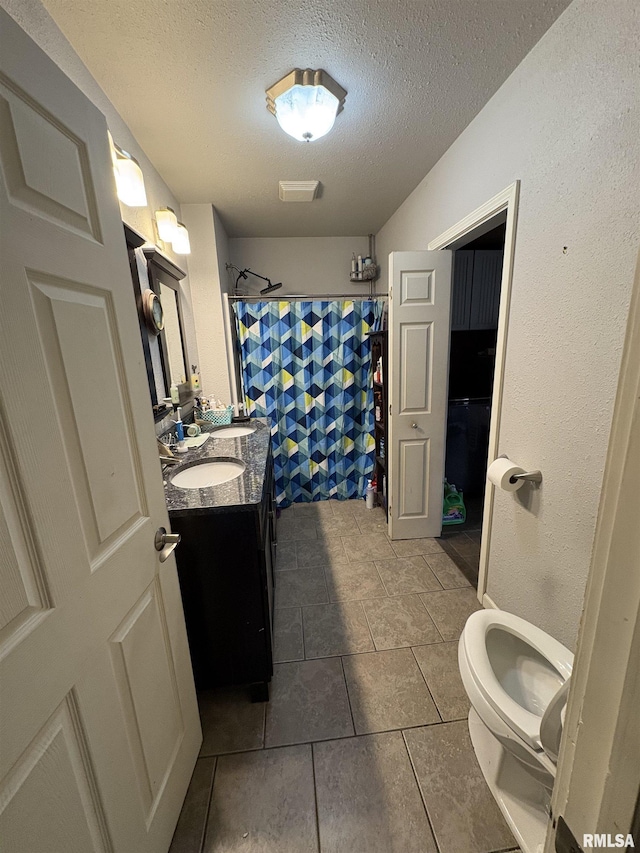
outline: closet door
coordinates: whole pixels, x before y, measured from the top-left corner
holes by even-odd
[[[447,407],[452,251],[392,252],[389,259],[390,304],[389,309],[390,406],[389,411],[389,524],[391,539],[418,538],[440,536],[442,524],[444,462]]]
[[[0,8],[0,198],[2,285],[0,324],[0,843],[3,853],[160,853],[168,849],[201,742],[199,721],[174,556],[162,561],[153,541],[159,526],[169,529],[134,297],[103,115]]]

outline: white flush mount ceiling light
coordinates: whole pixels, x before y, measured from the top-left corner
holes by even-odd
[[[343,107],[347,92],[323,70],[295,69],[267,90],[267,108],[276,118],[282,129],[291,136],[300,141],[314,141],[326,135],[332,128],[336,117]]]
[[[114,143],[110,133],[108,133],[110,145],[118,199],[129,207],[143,207],[147,206],[147,200],[142,170],[137,160],[130,154]]]

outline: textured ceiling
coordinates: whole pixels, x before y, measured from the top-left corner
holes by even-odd
[[[563,10],[569,0],[318,0],[314,3],[289,0],[43,0],[46,7],[125,120],[149,157],[181,203],[213,202],[231,236],[349,236],[377,231],[431,168]],[[285,135],[265,106],[265,90],[295,67],[325,68],[348,92],[345,107],[329,135],[316,142],[302,144]],[[278,200],[278,180],[320,180],[321,198],[310,204],[285,204]]]

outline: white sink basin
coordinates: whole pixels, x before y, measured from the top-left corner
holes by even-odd
[[[228,438],[245,436],[251,434],[256,431],[256,427],[247,425],[230,425],[232,426],[227,426],[217,429],[209,434],[214,438]]]
[[[240,460],[228,458],[218,458],[192,464],[175,473],[170,479],[173,485],[184,489],[198,489],[218,485],[232,480],[240,476],[246,469],[245,463]]]

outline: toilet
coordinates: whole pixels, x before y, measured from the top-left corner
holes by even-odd
[[[469,729],[473,746],[487,784],[524,853],[537,853],[543,849],[551,791],[553,786],[565,708],[574,655],[560,643],[537,627],[515,615],[496,609],[486,609],[472,613],[460,637],[458,655],[461,678],[472,706],[469,715]]]

